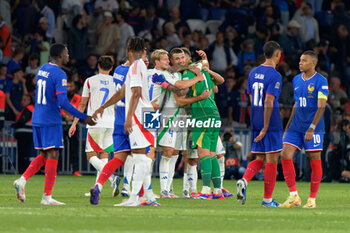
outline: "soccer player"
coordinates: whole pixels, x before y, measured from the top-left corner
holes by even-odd
[[[44,205],[64,205],[66,204],[53,199],[51,195],[57,173],[57,168],[59,153],[59,149],[63,149],[63,137],[62,122],[60,110],[61,107],[74,116],[84,120],[86,124],[93,125],[97,124],[90,117],[80,112],[71,105],[67,98],[67,77],[65,73],[60,67],[69,62],[69,56],[67,48],[61,44],[53,44],[50,49],[51,62],[43,65],[38,72],[36,78],[36,92],[35,105],[32,122],[33,126],[33,135],[34,147],[41,152],[31,163],[27,169],[20,178],[13,182],[18,200],[22,202],[26,202],[25,193],[25,185],[28,179],[40,170],[40,168],[45,164],[45,187],[43,196],[41,202]]]
[[[97,180],[104,166],[107,164],[109,152],[113,152],[113,139],[112,135],[113,131],[113,125],[115,114],[113,106],[106,108],[102,117],[98,120],[96,125],[92,126],[88,126],[87,139],[85,150],[89,162],[97,171]],[[84,112],[87,104],[88,104],[88,114],[92,114],[110,98],[113,96],[116,90],[113,79],[109,74],[113,67],[113,59],[108,56],[101,56],[98,61],[99,74],[93,76],[87,79],[84,83],[81,102],[78,107],[79,112]],[[112,184],[113,190],[113,196],[117,196],[119,192],[118,186],[121,178],[117,177],[111,176],[109,179]],[[69,131],[70,138],[75,133],[77,124],[79,119],[75,118],[73,123]]]
[[[184,110],[178,104],[174,93],[170,90],[166,90],[166,88],[156,84],[153,89],[153,95],[152,104],[155,109],[159,108],[163,118],[167,120],[166,125],[161,127],[158,133],[157,143],[162,149],[162,156],[159,169],[160,176],[161,196],[162,198],[169,197],[175,197],[174,193],[169,193],[171,189],[173,177],[174,175],[176,162],[178,158],[179,150],[184,150],[185,148],[186,137],[181,129],[178,129],[171,123],[179,121],[178,116],[184,115]],[[197,71],[197,75],[194,79],[183,81],[179,75],[174,75],[167,71],[170,66],[169,56],[167,51],[160,49],[153,51],[151,58],[151,62],[155,64],[154,73],[159,75],[163,75],[167,82],[179,88],[187,88],[193,85],[199,81],[203,80],[203,79],[198,68]],[[179,52],[184,53],[180,48]]]
[[[276,180],[277,168],[277,164],[280,152],[282,149],[282,136],[283,132],[278,103],[278,99],[281,91],[281,76],[275,69],[280,59],[282,50],[279,44],[273,41],[269,41],[264,46],[265,62],[251,71],[249,75],[247,92],[248,92],[252,104],[251,117],[251,127],[252,133],[251,152],[255,154],[257,158],[249,164],[243,178],[237,181],[237,200],[243,205],[246,201],[246,189],[249,182],[264,165],[266,160],[266,165],[264,175],[264,197],[262,202],[262,206],[271,207],[278,207],[279,204],[272,199],[272,195]]]
[[[216,154],[217,141],[221,124],[220,117],[217,107],[214,100],[214,93],[212,92],[210,97],[191,104],[191,120],[194,120],[195,124],[192,130],[192,141],[191,148],[197,148],[198,156],[200,159],[203,184],[202,191],[197,194],[198,198],[210,198],[219,199],[223,198],[221,188],[220,169]],[[203,91],[211,91],[215,85],[223,83],[224,79],[219,75],[212,75],[215,73],[208,70],[201,70],[201,75],[204,76],[204,81],[199,82],[192,86],[187,95],[193,97],[200,95]],[[183,74],[183,79],[193,79],[196,75],[190,70],[185,70]],[[211,179],[214,185],[213,196],[211,193]],[[210,126],[206,126],[208,122]]]
[[[327,80],[322,75],[315,71],[318,59],[317,54],[313,51],[309,50],[304,52],[301,56],[299,64],[299,68],[302,73],[295,76],[293,80],[294,96],[295,103],[284,135],[282,158],[282,164],[284,177],[290,192],[290,195],[284,203],[279,206],[282,208],[289,208],[294,205],[296,206],[301,205],[301,199],[298,194],[295,179],[295,170],[292,158],[295,152],[300,150],[304,147],[309,156],[312,170],[311,179],[310,195],[306,203],[302,208],[316,208],[316,196],[318,191],[322,176],[321,154],[323,146],[324,128],[324,122],[323,115],[327,101],[327,98],[329,93]]]

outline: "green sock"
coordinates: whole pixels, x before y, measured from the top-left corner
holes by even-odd
[[[211,181],[212,166],[211,159],[209,155],[208,155],[201,158],[200,157],[201,173],[203,184],[203,186],[207,186],[210,187]]]
[[[220,188],[221,186],[221,179],[220,166],[218,161],[217,156],[215,156],[211,158],[212,169],[211,178],[213,182],[214,188]]]

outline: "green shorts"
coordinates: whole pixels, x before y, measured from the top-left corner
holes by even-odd
[[[205,149],[209,149],[212,152],[216,152],[217,143],[219,135],[220,129],[220,127],[199,127],[195,126],[192,130],[192,142],[191,146],[192,148],[196,148],[198,146]],[[202,120],[200,121],[204,121],[206,120]]]

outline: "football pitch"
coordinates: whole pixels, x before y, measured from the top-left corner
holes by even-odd
[[[113,205],[122,201],[123,197],[112,198],[112,188],[106,183],[98,206],[89,205],[89,199],[83,195],[94,183],[96,177],[92,176],[75,177],[71,176],[58,176],[53,192],[53,198],[66,203],[66,206],[41,206],[40,202],[44,187],[44,175],[38,175],[31,178],[26,185],[26,194],[27,202],[23,204],[17,201],[12,184],[19,176],[9,175],[0,175],[0,232],[142,232],[202,232],[325,232],[329,233],[338,232],[350,232],[350,184],[321,183],[317,201],[317,209],[304,209],[297,207],[289,209],[267,208],[260,207],[263,191],[263,182],[251,182],[248,187],[247,194],[247,203],[242,207],[234,197],[223,200],[162,199],[158,199],[161,207],[114,207]],[[287,187],[284,182],[277,182],[274,194],[274,198],[279,202],[283,202],[288,195]],[[297,186],[304,205],[309,193],[309,183],[299,182]],[[174,179],[175,194],[180,195],[182,190],[182,179]],[[224,180],[225,187],[235,193],[235,180]],[[152,179],[154,192],[159,192],[159,179]],[[197,186],[201,185],[200,179]]]

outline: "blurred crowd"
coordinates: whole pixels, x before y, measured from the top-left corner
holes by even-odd
[[[319,58],[317,71],[328,79],[330,94],[325,116],[326,125],[325,148],[342,151],[339,167],[349,170],[349,153],[342,143],[343,137],[349,137],[350,105],[348,98],[350,94],[350,0],[345,0],[0,0],[0,88],[6,96],[5,119],[11,121],[18,121],[18,116],[30,101],[22,100],[35,95],[35,75],[41,65],[49,61],[49,46],[56,42],[67,44],[71,60],[64,68],[69,78],[70,88],[68,94],[72,96],[80,92],[84,80],[98,72],[97,61],[99,56],[107,54],[114,56],[116,66],[126,61],[125,45],[129,36],[138,35],[145,39],[148,53],[160,48],[168,50],[179,45],[186,47],[192,52],[194,62],[199,59],[194,51],[201,49],[206,52],[210,61],[211,69],[223,75],[226,82],[219,87],[219,92],[216,96],[217,104],[225,126],[236,128],[249,128],[249,99],[246,93],[248,76],[251,69],[264,62],[263,46],[266,41],[274,40],[280,43],[284,50],[278,69],[283,78],[282,91],[279,101],[283,124],[287,123],[293,102],[292,78],[299,73],[298,65],[300,54],[309,48],[317,52]],[[329,169],[329,157],[324,157],[324,168]],[[338,173],[327,179],[339,179]],[[64,120],[69,121],[69,116],[64,116]]]

